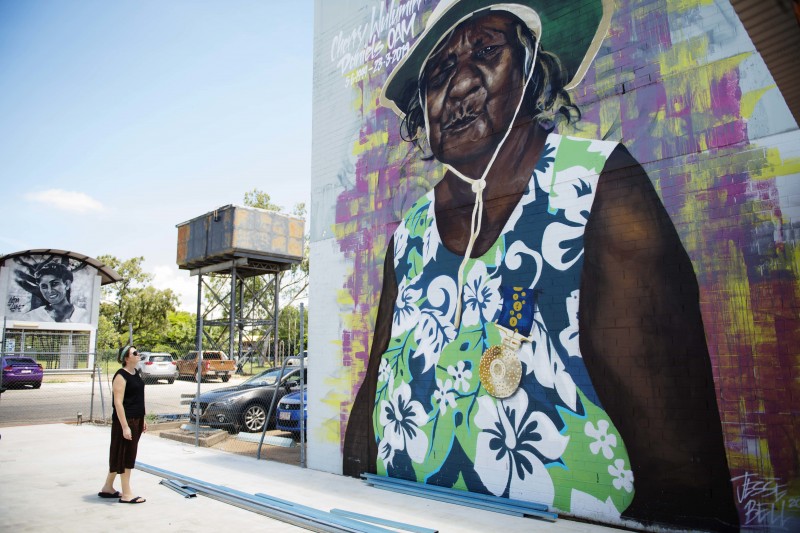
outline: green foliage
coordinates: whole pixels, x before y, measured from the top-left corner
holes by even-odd
[[[167,316],[169,326],[164,336],[165,342],[172,345],[191,345],[195,343],[196,339],[196,315],[185,311],[170,311]]]
[[[137,345],[150,347],[179,339],[182,341],[191,336],[190,345],[194,340],[192,315],[176,317],[174,322],[170,320],[170,314],[175,314],[179,297],[170,289],[160,290],[151,286],[152,275],[145,273],[142,267],[143,257],[136,257],[122,261],[113,256],[105,255],[97,258],[118,272],[124,278],[116,283],[104,286],[100,310],[98,329],[98,351],[116,350],[128,341],[130,326],[133,330],[134,340]],[[192,322],[191,334],[187,333],[189,320]]]
[[[279,205],[272,203],[271,198],[269,194],[260,190],[254,188],[254,189],[245,193],[244,198],[244,206],[279,212],[283,210]]]
[[[307,306],[304,310],[303,331],[304,335],[301,344],[300,337],[299,306],[287,306],[282,309],[279,317],[278,332],[279,345],[284,347],[284,355],[294,355],[299,353],[307,346],[308,330],[308,311]]]
[[[107,313],[103,312],[101,303],[101,312],[99,317],[97,335],[97,348],[99,352],[114,352],[122,345],[127,338],[127,333],[124,337],[117,333],[112,322]]]

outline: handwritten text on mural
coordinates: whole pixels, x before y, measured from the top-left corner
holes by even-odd
[[[12,312],[19,312],[23,310],[23,305],[18,296],[10,296],[7,305],[8,309]]]
[[[800,498],[787,497],[786,484],[782,484],[778,478],[765,478],[756,474],[747,473],[743,475],[732,478],[736,493],[737,500],[744,513],[744,526],[761,526],[772,529],[788,529],[791,518],[786,514],[795,513],[800,507]]]
[[[393,0],[388,7],[382,2],[373,7],[370,22],[356,27],[348,32],[340,31],[332,40],[330,51],[330,58],[345,78],[345,84],[349,87],[361,80],[371,73],[379,72],[400,61],[410,48],[409,39],[413,36],[417,16],[422,0],[408,0],[398,4]]]

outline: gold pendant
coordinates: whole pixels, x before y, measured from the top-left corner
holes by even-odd
[[[514,394],[519,387],[522,369],[520,360],[517,354],[523,340],[527,340],[519,334],[512,332],[506,328],[498,326],[502,339],[502,344],[490,347],[482,355],[479,366],[479,376],[481,383],[490,395],[497,398],[506,398]]]

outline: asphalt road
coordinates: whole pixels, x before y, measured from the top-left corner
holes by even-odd
[[[88,421],[91,413],[94,420],[111,417],[111,397],[109,383],[104,379],[101,387],[97,382],[93,385],[91,379],[82,379],[78,381],[67,381],[63,379],[56,382],[45,381],[40,389],[10,389],[0,395],[0,427],[5,427],[35,424],[73,422],[77,421],[77,413],[82,413],[83,421]],[[181,405],[181,394],[195,394],[197,390],[197,382],[178,380],[171,384],[161,382],[146,385],[146,406],[148,414],[188,414],[188,405]],[[217,381],[205,382],[201,384],[201,392],[237,384],[245,378],[234,376],[228,384]]]

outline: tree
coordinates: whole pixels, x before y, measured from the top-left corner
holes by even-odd
[[[168,313],[167,319],[169,323],[169,328],[164,336],[164,341],[174,346],[193,346],[196,341],[196,315],[185,311],[172,311]]]
[[[286,305],[281,311],[279,319],[278,332],[279,345],[284,346],[284,355],[297,355],[303,351],[307,345],[308,327],[308,308],[304,309],[303,324],[303,340],[300,339],[299,306]]]
[[[278,212],[282,211],[282,207],[276,204],[272,203],[271,198],[269,194],[260,190],[254,188],[253,190],[249,191],[244,194],[244,202],[245,206]]]
[[[136,257],[123,261],[111,255],[101,255],[97,259],[114,270],[122,277],[121,281],[111,284],[105,285],[102,290],[102,301],[107,304],[105,310],[114,327],[117,332],[122,332],[128,327],[127,304],[131,297],[133,291],[138,287],[144,286],[152,280],[152,275],[145,273],[141,265],[144,257]],[[101,305],[101,312],[105,309]]]
[[[104,286],[100,308],[101,324],[104,319],[109,323],[98,329],[98,347],[117,347],[127,342],[130,325],[133,329],[135,342],[144,346],[152,346],[160,342],[169,327],[168,314],[175,311],[178,301],[177,295],[170,289],[159,290],[149,285],[153,275],[144,272],[141,264],[144,258],[136,257],[122,261],[112,255],[102,255],[98,259],[118,272],[123,279],[116,283]]]

